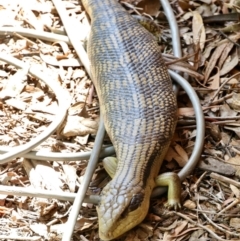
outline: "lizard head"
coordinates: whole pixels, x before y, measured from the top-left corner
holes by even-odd
[[[102,240],[111,240],[116,238],[120,236],[134,227],[143,221],[148,212],[150,196],[152,189],[150,186],[143,189],[143,188],[138,185],[124,184],[119,185],[115,183],[113,179],[103,190],[101,196],[101,200],[97,209],[99,221],[99,235]]]

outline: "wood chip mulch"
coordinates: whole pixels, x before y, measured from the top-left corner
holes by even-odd
[[[144,240],[175,241],[240,240],[240,115],[240,80],[239,67],[240,51],[239,16],[240,2],[236,0],[230,1],[218,1],[202,0],[198,1],[180,0],[171,2],[180,30],[183,59],[177,59],[172,56],[172,42],[170,30],[158,0],[145,0],[139,1],[127,0],[124,5],[130,13],[141,14],[152,18],[162,28],[161,47],[165,61],[170,69],[181,71],[189,76],[189,82],[198,94],[204,113],[206,124],[205,143],[197,169],[182,184],[182,210],[170,211],[163,207],[167,196],[160,197],[151,201],[149,213],[144,221],[119,240],[132,241]],[[77,58],[72,46],[62,41],[50,42],[13,33],[1,34],[0,41],[0,52],[11,55],[27,63],[35,65],[49,77],[48,81],[56,81],[71,95],[71,105],[64,123],[54,134],[34,150],[39,151],[49,151],[61,153],[86,152],[92,149],[99,121],[98,100],[91,81]],[[54,92],[44,83],[11,65],[0,61],[0,151],[6,147],[11,148],[25,144],[45,130],[54,119],[58,105]],[[21,193],[3,194],[0,189],[0,240],[61,240],[65,222],[68,218],[72,203],[49,198],[21,196]],[[22,157],[0,166],[0,185],[47,190],[55,192],[76,192],[81,184],[88,160],[56,162],[51,161],[33,160]],[[21,27],[43,31],[63,31],[62,23],[52,2],[47,0],[9,1],[0,0],[0,27]],[[178,94],[178,112],[179,118],[176,132],[163,166],[163,171],[179,171],[187,162],[195,144],[196,126],[192,105],[184,91],[180,90]],[[98,236],[98,220],[95,205],[85,203],[79,214],[72,240],[100,240]],[[78,1],[64,1],[68,13],[80,23],[79,33],[84,44],[90,27],[83,8]],[[101,190],[110,179],[99,163],[89,188],[88,194],[100,194]]]

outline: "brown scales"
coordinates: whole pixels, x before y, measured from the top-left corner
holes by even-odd
[[[176,120],[176,100],[172,88],[171,80],[161,57],[160,49],[154,37],[124,10],[121,5],[114,0],[83,0],[84,5],[91,18],[91,32],[88,44],[88,51],[93,79],[99,97],[101,114],[103,115],[105,126],[115,148],[118,161],[117,171],[113,179],[103,190],[100,206],[98,210],[99,220],[100,237],[106,241],[121,235],[121,229],[125,228],[124,232],[141,222],[147,213],[150,196],[155,184],[154,180],[158,173],[164,156],[174,131]],[[140,205],[143,211],[139,215],[129,211],[130,220],[125,213],[135,195],[145,197]]]

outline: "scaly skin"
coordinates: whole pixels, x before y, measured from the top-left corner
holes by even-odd
[[[96,88],[100,103],[100,111],[103,116],[106,130],[115,148],[118,161],[116,173],[110,183],[105,186],[101,194],[101,200],[98,208],[99,224],[99,232],[101,240],[111,240],[118,237],[138,224],[144,219],[148,211],[151,192],[155,186],[155,180],[157,176],[174,131],[176,122],[176,100],[172,88],[172,83],[162,59],[159,47],[153,36],[125,11],[116,0],[83,0],[82,2],[91,19],[91,32],[88,43],[88,53],[91,65],[91,70],[94,84]]]

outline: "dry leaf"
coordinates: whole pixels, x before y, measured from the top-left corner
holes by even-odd
[[[235,111],[239,112],[240,110],[240,94],[234,92],[232,98],[228,100],[227,101],[228,105]]]
[[[238,154],[234,157],[232,157],[227,160],[227,163],[232,164],[236,170],[235,176],[236,175],[238,177],[240,177],[240,155]],[[237,146],[238,148],[238,145]]]
[[[220,70],[221,69],[224,63],[228,56],[234,45],[232,42],[228,42],[225,48],[224,49],[224,50],[219,60],[218,66]]]
[[[232,191],[236,197],[237,198],[239,198],[240,196],[240,192],[239,188],[238,188],[235,186],[231,184],[230,183],[230,187]]]
[[[69,189],[71,192],[75,192],[76,183],[75,185],[77,178],[77,172],[76,168],[70,165],[62,165],[64,171],[65,177],[66,182],[69,187]]]
[[[209,79],[208,84],[209,85],[208,88],[210,88],[216,91],[211,92],[209,95],[209,98],[210,96],[212,100],[213,97],[214,96],[216,97],[213,100],[214,101],[218,99],[218,97],[219,96],[215,96],[215,94],[217,92],[220,85],[220,77],[219,68],[215,68],[217,69],[217,73],[212,77]]]
[[[234,131],[236,135],[240,138],[240,127],[236,126],[235,127],[233,123],[229,123],[228,125],[224,126],[224,129],[233,131],[233,133]]]
[[[185,150],[179,145],[175,143],[173,146],[175,150],[179,155],[185,162],[186,164],[188,160],[188,156]]]
[[[13,76],[9,77],[8,81],[7,81],[5,86],[4,86],[2,91],[0,93],[0,99],[3,99],[11,97],[17,97],[21,93],[23,89],[26,84],[27,76],[26,76],[28,73],[28,68],[24,68],[26,69],[19,69]]]
[[[79,61],[80,60],[72,58],[70,59],[65,59],[57,60],[57,58],[53,56],[41,54],[40,52],[40,55],[43,61],[48,64],[51,65],[55,66],[72,67],[79,67],[83,65],[79,62]]]
[[[63,186],[61,179],[60,181],[58,173],[54,171],[53,167],[47,162],[41,161],[24,159],[23,165],[25,169],[26,172],[28,173],[29,179],[32,185],[36,188],[38,188],[50,190],[61,190],[62,184]]]
[[[70,50],[68,44],[62,41],[58,41],[54,42],[54,45],[59,44],[60,45],[62,50],[65,55],[69,54],[70,52]]]
[[[82,218],[78,219],[74,227],[76,231],[80,231],[78,230],[82,231],[91,227],[92,227],[95,222],[96,222],[97,218],[98,217],[92,218],[88,218],[80,217]]]
[[[65,126],[62,132],[62,135],[67,136],[65,137],[75,136],[79,135],[84,136],[88,134],[96,134],[98,127],[98,121],[90,119],[91,118],[85,118],[77,116],[68,116],[66,125]]]
[[[206,41],[205,28],[202,19],[201,15],[196,11],[194,11],[192,12],[193,16],[192,25],[193,38],[193,42],[195,46],[199,46],[202,51],[204,49],[205,41]]]
[[[49,106],[48,104],[48,100],[47,100],[43,102],[39,102],[31,105],[30,108],[33,111],[44,113],[47,113],[53,115],[57,114],[58,108],[57,102],[52,102]]]
[[[228,104],[224,104],[220,106],[220,109],[221,117],[235,117],[237,114],[238,113],[231,109],[230,108]]]
[[[159,10],[160,6],[160,2],[157,0],[142,0],[144,1],[140,1],[137,5],[138,8],[142,8],[144,10],[139,10],[139,12],[142,12],[148,14],[152,16],[156,16]]]
[[[232,55],[227,58],[223,65],[221,70],[220,71],[220,76],[222,76],[226,74],[234,68],[239,62],[239,57],[237,49],[236,49]]]
[[[207,82],[212,71],[215,67],[218,60],[222,54],[225,48],[228,44],[229,43],[224,43],[222,44],[215,49],[209,61],[208,62],[205,73],[205,79],[204,83],[208,83]]]
[[[12,98],[5,101],[6,104],[19,110],[23,110],[22,111],[26,110],[27,106],[28,105],[24,102],[18,99]]]
[[[196,207],[196,203],[188,199],[189,200],[187,200],[184,202],[183,207],[185,207],[189,209],[195,209]]]
[[[191,6],[188,0],[179,0],[178,3],[181,8],[185,11],[191,9]]]
[[[181,167],[183,167],[186,163],[185,159],[184,159],[172,148],[170,146],[165,157],[165,161],[166,160],[170,162],[173,159],[177,161],[178,165]]]
[[[75,69],[73,72],[72,77],[75,81],[77,78],[82,78],[86,76],[85,70],[84,72],[82,69]]]
[[[76,102],[75,104],[71,106],[68,110],[68,113],[70,116],[79,115],[82,111],[85,106],[85,102]]]
[[[33,12],[32,12],[27,4],[24,4],[24,1],[21,1],[21,5],[22,5],[21,7],[22,13],[24,17],[24,20],[30,24],[33,28],[37,30],[42,31],[44,30],[44,26],[42,22],[38,20]]]
[[[201,159],[201,160],[198,164],[198,168],[200,168],[203,170],[210,171],[222,174],[223,175],[230,176],[234,175],[236,171],[234,167],[234,166],[231,165],[217,160],[216,158],[208,157],[207,158]],[[215,155],[217,154],[215,153],[214,153]]]
[[[178,116],[193,116],[195,113],[193,107],[181,107],[183,108],[178,108]],[[220,106],[216,106],[206,107],[202,106],[202,110],[204,111],[208,109],[217,108]]]
[[[231,24],[225,27],[220,29],[222,32],[228,33],[237,32],[235,33],[239,32],[240,28],[240,24],[238,23],[236,24]]]
[[[236,230],[240,229],[240,218],[231,218],[230,221],[230,226],[234,228]]]
[[[48,239],[48,229],[47,225],[46,225],[42,223],[34,223],[36,224],[31,224],[30,227],[32,231],[38,234],[46,239]]]

